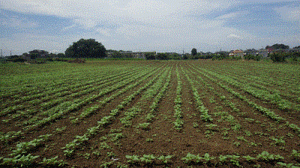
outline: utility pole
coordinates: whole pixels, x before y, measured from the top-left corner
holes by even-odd
[[[1,59],[3,57],[2,48],[1,50]]]
[[[12,56],[12,51],[10,51],[10,56]]]

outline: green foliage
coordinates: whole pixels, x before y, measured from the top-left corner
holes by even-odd
[[[215,124],[209,124],[205,126],[208,127],[209,130],[216,130],[214,129],[218,126]]]
[[[281,44],[276,44],[278,43],[275,44],[271,46],[266,46],[266,49],[272,48],[272,49],[276,50],[280,49],[283,50],[291,48],[287,45]]]
[[[11,151],[14,152],[9,155],[14,156],[21,154],[27,154],[29,151],[34,149],[40,145],[42,144],[40,143],[47,141],[50,136],[52,136],[52,134],[48,134],[44,135],[39,136],[39,138],[38,138],[28,142],[21,142],[16,145],[16,149],[15,149]]]
[[[18,57],[14,57],[12,58],[6,59],[6,61],[17,62],[23,62],[27,61],[20,56],[16,56]]]
[[[174,123],[176,131],[177,130],[181,130],[184,123],[184,121],[182,119],[178,118],[177,118]]]
[[[248,54],[250,55],[245,55],[244,58],[246,60],[253,60],[258,61],[262,60],[263,57],[260,55],[254,55]]]
[[[168,55],[165,53],[159,53],[156,55],[156,59],[159,60],[167,60],[168,59]]]
[[[100,43],[96,41],[94,40],[96,39],[80,39],[79,41],[75,42],[69,47],[66,49],[65,53],[66,57],[79,58],[104,58],[106,55],[106,50],[104,46]]]
[[[289,163],[277,162],[277,165],[279,165],[279,167],[294,168],[300,168],[298,164],[298,166],[295,165],[294,167],[294,163]]]
[[[285,158],[279,155],[270,154],[266,151],[264,151],[260,154],[258,154],[256,158],[259,160],[264,161],[268,161],[270,162],[275,161],[282,160]]]
[[[272,53],[274,54],[270,54],[270,57],[273,62],[285,62],[286,60],[286,55],[282,53]]]
[[[243,156],[244,160],[245,158],[247,162],[252,162],[257,158],[253,157],[252,157],[248,155],[247,156]]]
[[[126,157],[128,163],[133,164],[140,164],[140,160],[139,156],[135,155],[129,156],[131,155],[128,155],[124,156]]]
[[[143,157],[140,157],[140,161],[143,163],[147,164],[151,164],[155,161],[153,160],[157,158],[155,156],[151,154],[152,155],[143,155]]]
[[[217,158],[211,156],[207,153],[204,154],[204,157],[199,156],[199,154],[197,155],[193,155],[195,154],[188,153],[185,158],[184,156],[181,160],[183,160],[183,162],[187,164],[191,164],[195,163],[197,164],[201,163],[204,164],[208,164],[213,163],[211,162]]]
[[[170,159],[173,157],[170,155],[168,155],[166,156],[163,155],[157,158],[157,159],[161,161],[165,164],[166,164],[170,163]]]
[[[39,163],[42,164],[44,166],[48,167],[53,166],[58,167],[62,167],[67,164],[65,161],[61,160],[57,160],[58,158],[58,156],[48,159],[46,158],[43,158],[43,161]]]
[[[138,127],[143,129],[144,130],[149,130],[150,129],[149,125],[150,127],[150,123],[140,123],[138,126]]]
[[[24,155],[18,154],[20,155],[17,155],[13,158],[3,158],[3,163],[0,165],[9,166],[26,167],[33,166],[34,164],[34,160],[38,158],[40,156],[34,156],[30,154],[26,155]]]
[[[223,155],[225,156],[221,155],[219,157],[219,161],[222,163],[229,163],[229,162],[236,166],[240,166],[239,162],[238,158],[239,160],[240,156],[232,155]]]
[[[144,54],[146,55],[145,56],[147,60],[155,60],[156,59],[155,54],[157,53],[153,52],[148,52]]]
[[[17,131],[19,132],[13,131],[9,131],[11,132],[3,133],[0,132],[0,141],[7,143],[9,139],[12,139],[21,135],[22,133],[22,131]]]
[[[160,156],[156,156],[152,154],[146,155],[145,153],[143,156],[133,155],[127,155],[125,156],[127,160],[127,162],[133,165],[143,165],[141,164],[147,165],[151,165],[157,163],[158,163],[158,161],[162,162],[164,164],[168,164],[172,161],[169,160],[173,157],[171,155],[163,156],[165,155]]]
[[[284,140],[283,141],[284,137],[280,137],[279,139],[274,137],[271,137],[269,138],[275,142],[271,144],[274,144],[278,146],[284,146],[285,145],[285,141]]]
[[[294,157],[295,160],[300,161],[300,152],[297,152],[297,150],[292,150],[292,155],[290,156]]]
[[[198,55],[197,54],[197,49],[195,48],[194,47],[191,51],[191,55],[194,56]]]

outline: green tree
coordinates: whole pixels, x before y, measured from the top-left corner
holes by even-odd
[[[72,43],[74,44],[70,46],[66,49],[65,53],[66,57],[79,58],[102,58],[106,57],[106,51],[105,47],[94,39],[80,39],[79,41]]]
[[[286,56],[285,54],[281,52],[282,53],[277,52],[279,53],[274,53],[270,55],[271,60],[274,62],[285,62]]]
[[[183,57],[184,61],[185,60],[189,59],[189,54],[184,54]]]
[[[65,57],[65,54],[63,53],[59,53],[58,52],[57,57],[61,58]]]
[[[271,46],[266,46],[266,50],[267,49],[271,48],[275,50],[282,49],[282,50],[289,49],[289,46],[288,45],[280,44],[275,44]]]
[[[116,51],[111,54],[111,58],[122,58],[122,56],[121,52],[117,51]]]
[[[36,50],[29,51],[30,58],[32,59],[41,58],[41,57],[45,58],[49,56],[49,52],[48,51],[35,49]]]
[[[159,53],[156,55],[156,59],[159,60],[167,60],[168,59],[168,55],[165,53]]]
[[[169,59],[178,60],[182,59],[181,58],[181,56],[180,55],[176,53],[172,53],[169,57]]]
[[[194,47],[191,51],[191,54],[194,58],[197,54],[197,49],[195,48]]]
[[[153,52],[148,52],[144,54],[146,55],[145,56],[147,60],[155,60],[155,54],[157,53]]]

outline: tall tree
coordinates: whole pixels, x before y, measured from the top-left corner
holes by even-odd
[[[191,55],[194,56],[198,55],[197,54],[197,49],[195,48],[194,47],[191,51]]]
[[[266,50],[267,49],[271,48],[275,50],[280,49],[284,49],[282,50],[287,49],[289,49],[289,46],[288,45],[280,44],[275,44],[271,46],[266,46]]]
[[[145,53],[145,56],[147,60],[155,60],[155,57],[156,53],[154,52],[149,52]]]
[[[156,59],[159,60],[167,60],[168,59],[168,55],[165,53],[159,53],[156,55]]]
[[[68,47],[65,52],[66,57],[81,58],[101,58],[106,57],[106,51],[105,47],[94,39],[80,39],[79,41],[72,43],[74,44]]]

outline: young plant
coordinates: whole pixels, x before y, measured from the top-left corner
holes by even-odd
[[[22,155],[20,154],[18,155],[13,158],[3,158],[3,162],[2,165],[9,166],[26,167],[32,166],[34,164],[34,160],[38,158],[40,156],[34,156],[30,154],[26,155]]]
[[[279,155],[270,154],[266,151],[261,152],[263,153],[257,155],[257,159],[259,160],[266,161],[271,161],[269,162],[275,161],[282,160],[285,158]]]
[[[144,130],[149,130],[150,129],[149,125],[151,124],[149,123],[143,123],[139,124],[138,128],[142,128]]]
[[[62,167],[67,164],[65,161],[61,160],[57,160],[58,158],[58,156],[48,159],[46,158],[43,158],[43,161],[39,163],[45,166],[61,167]]]
[[[172,159],[172,155],[168,155],[166,156],[163,155],[157,158],[157,159],[161,161],[165,164],[171,163],[170,162],[171,157]]]

